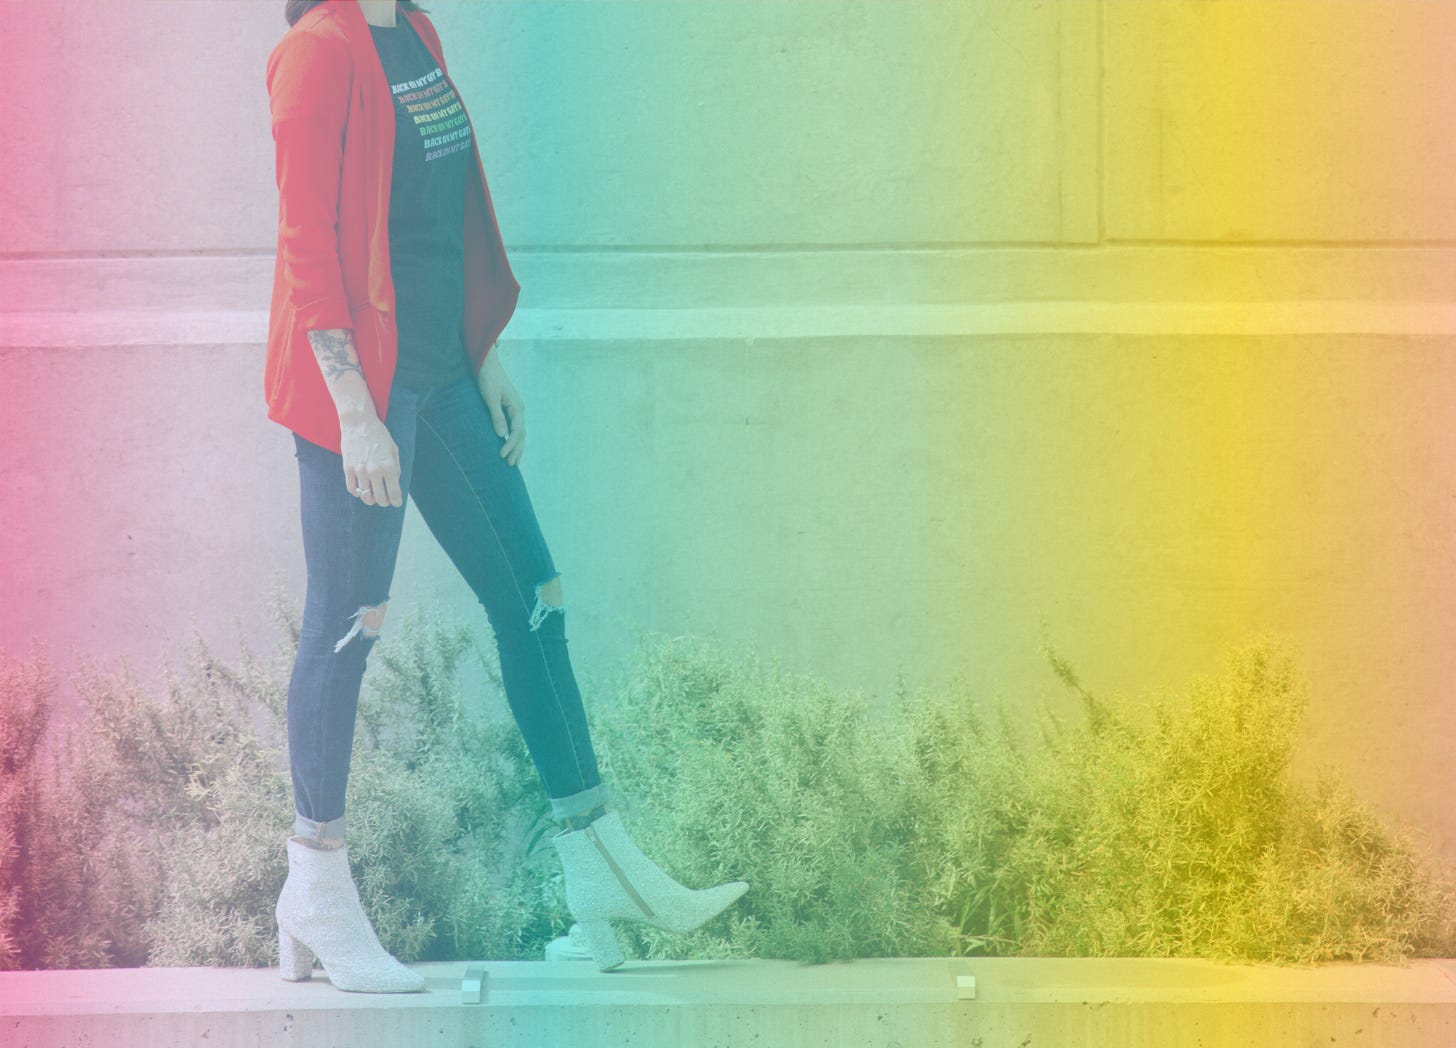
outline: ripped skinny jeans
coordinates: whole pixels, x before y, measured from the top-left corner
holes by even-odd
[[[558,576],[537,522],[520,469],[499,456],[502,443],[471,377],[437,388],[394,387],[384,421],[399,449],[402,489],[484,608],[496,638],[507,700],[558,820],[588,812],[607,799],[567,649],[563,606],[543,600],[540,590]],[[343,838],[345,797],[361,681],[388,600],[406,507],[367,505],[347,491],[340,455],[294,435],[300,478],[307,589],[299,645],[290,680],[287,707],[289,753],[296,808],[295,835],[318,839]]]

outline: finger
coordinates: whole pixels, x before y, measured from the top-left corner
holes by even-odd
[[[509,460],[511,465],[515,464],[520,455],[520,450],[525,438],[524,406],[515,401],[510,407],[510,424],[512,449],[513,453]]]
[[[387,480],[389,473],[389,466],[371,468],[369,476],[365,483],[369,489],[373,504],[379,506],[390,505],[389,486]]]
[[[496,434],[503,439],[509,438],[509,428],[504,414],[499,404],[489,405],[493,424]]]
[[[386,496],[390,505],[396,507],[403,506],[403,494],[399,479],[399,474],[397,470],[387,474],[384,480],[386,491]]]
[[[368,476],[362,469],[356,469],[348,466],[345,471],[347,484],[350,495],[363,501],[367,502],[371,486]]]
[[[501,446],[500,453],[501,457],[507,459],[508,464],[514,465],[515,458],[518,454],[518,450],[524,439],[524,428],[519,427],[513,429],[505,443]]]

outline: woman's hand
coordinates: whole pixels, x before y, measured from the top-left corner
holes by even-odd
[[[342,455],[345,478],[349,491],[367,505],[403,506],[398,449],[390,433],[378,416],[360,364],[351,329],[308,330],[308,338],[339,416]]]
[[[506,374],[499,359],[499,350],[497,345],[487,355],[477,375],[478,390],[490,412],[495,432],[505,441],[499,453],[512,466],[517,465],[522,455],[525,435],[524,405],[518,393]]]
[[[400,477],[401,470],[397,446],[386,426],[371,410],[361,418],[341,422],[341,451],[346,482],[351,492],[367,505],[388,505],[399,507],[403,505]]]

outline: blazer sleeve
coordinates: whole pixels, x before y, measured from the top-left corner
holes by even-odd
[[[352,67],[345,42],[292,30],[285,34],[268,58],[267,75],[272,131],[276,147],[275,173],[279,196],[278,251],[296,323],[303,330],[352,329],[352,319],[344,286],[337,233],[339,190],[343,158],[343,142],[352,85]]]

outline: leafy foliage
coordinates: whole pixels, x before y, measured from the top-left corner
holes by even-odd
[[[862,697],[841,695],[820,682],[747,658],[733,658],[699,640],[683,638],[647,645],[612,699],[602,704],[598,742],[612,780],[631,787],[623,805],[641,847],[684,883],[703,885],[736,878],[750,881],[750,891],[724,917],[689,937],[668,936],[649,929],[624,930],[642,954],[653,957],[752,956],[818,960],[917,953],[926,947],[906,873],[914,843],[905,833],[904,813],[895,801],[896,746],[890,730],[872,723]]]
[[[1259,637],[1230,655],[1223,671],[1147,708],[1094,696],[1049,646],[1051,672],[1081,698],[1086,717],[1070,726],[1042,713],[1040,741],[1025,741],[1025,711],[980,709],[961,682],[905,695],[877,718],[863,697],[695,638],[644,638],[635,659],[590,707],[602,763],[633,836],[669,873],[694,886],[746,878],[751,891],[722,916],[689,937],[622,926],[627,952],[644,957],[776,957],[819,961],[860,956],[948,955],[1199,956],[1268,961],[1391,960],[1456,948],[1454,881],[1338,785],[1293,783],[1288,769],[1308,695],[1277,642]],[[286,679],[299,624],[281,604],[275,611],[285,639],[276,655],[225,666],[198,645],[186,667],[149,693],[121,674],[83,673],[84,717],[44,763],[53,682],[39,653],[26,660],[0,656],[0,967],[276,963],[272,909],[284,877],[292,805],[284,758]],[[470,707],[471,674],[499,698],[499,669],[462,627],[426,615],[401,624],[375,651],[360,713],[350,787],[350,854],[365,905],[385,945],[404,959],[532,958],[569,924],[544,795],[514,725]]]
[[[910,802],[927,843],[920,850],[927,909],[939,913],[963,944],[990,952],[1074,956],[1191,956],[1304,962],[1339,959],[1395,960],[1419,951],[1450,951],[1450,881],[1437,876],[1404,838],[1381,827],[1369,811],[1331,783],[1307,790],[1289,780],[1288,767],[1307,697],[1287,655],[1269,638],[1258,638],[1230,655],[1222,676],[1194,681],[1176,702],[1157,704],[1143,717],[1127,703],[1102,702],[1084,691],[1067,669],[1057,675],[1081,693],[1089,713],[1084,728],[1048,725],[1045,745],[1033,753],[1022,748],[1008,731],[989,732],[967,712],[957,721],[943,700],[925,699],[907,717],[915,760]]]

